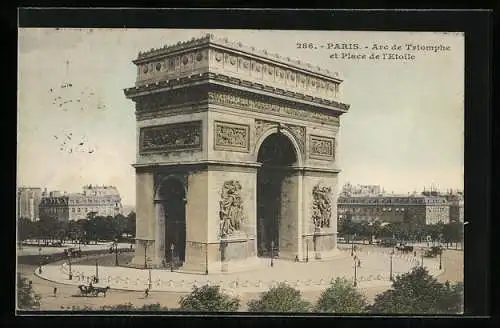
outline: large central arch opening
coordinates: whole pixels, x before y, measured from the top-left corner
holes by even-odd
[[[271,256],[271,248],[273,256],[279,256],[280,244],[280,227],[286,219],[283,215],[284,206],[286,206],[283,191],[283,183],[285,178],[290,172],[289,168],[297,163],[297,155],[293,144],[287,136],[278,132],[270,135],[264,140],[259,149],[258,154],[257,161],[262,164],[257,173],[257,242],[258,256],[264,257]]]
[[[163,206],[163,211],[165,218],[165,258],[168,263],[173,263],[177,266],[181,265],[185,260],[186,236],[186,211],[185,190],[182,182],[175,178],[168,178],[162,182],[159,192],[160,199]]]

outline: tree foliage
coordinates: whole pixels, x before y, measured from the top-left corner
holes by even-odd
[[[114,217],[109,216],[105,217],[97,216],[93,213],[89,213],[86,219],[81,219],[76,221],[62,222],[52,217],[41,217],[39,221],[33,222],[28,219],[22,218],[18,219],[18,240],[23,241],[29,239],[35,239],[44,241],[53,240],[58,240],[63,243],[66,240],[81,241],[86,243],[91,241],[120,239],[123,234],[128,234],[135,237],[135,224],[136,216],[133,211],[126,217],[120,214]]]
[[[339,221],[338,227],[339,235],[345,238],[349,241],[353,239],[367,241],[371,240],[372,236],[379,239],[392,238],[401,241],[417,241],[419,242],[426,241],[428,236],[434,241],[441,241],[449,243],[454,242],[461,242],[463,239],[463,224],[460,222],[440,223],[429,225],[417,223],[410,218],[403,222],[396,222],[382,225],[380,221],[367,222],[363,221],[353,221],[349,216]]]
[[[41,296],[39,294],[35,293],[31,285],[26,278],[22,277],[19,272],[17,275],[17,304],[19,309],[28,310],[35,310],[39,309],[40,305]]]
[[[277,287],[274,287],[262,294],[260,298],[256,300],[250,300],[248,303],[248,312],[308,312],[311,308],[311,304],[301,298],[301,294],[300,291],[284,283],[280,283]]]
[[[390,289],[376,296],[374,303],[369,310],[373,313],[412,314],[441,314],[450,313],[455,314],[459,312],[462,306],[463,288],[459,285],[452,286],[448,283],[442,284],[429,274],[426,268],[420,267],[416,267],[410,272],[396,277]]]
[[[314,309],[317,312],[346,313],[364,313],[368,304],[365,296],[358,291],[352,284],[352,283],[344,278],[337,278],[320,296]]]
[[[200,287],[193,286],[193,291],[188,295],[181,298],[180,303],[180,310],[215,312],[231,312],[238,311],[240,304],[240,300],[224,293],[221,291],[219,286],[207,285]]]

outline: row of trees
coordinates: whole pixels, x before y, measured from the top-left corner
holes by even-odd
[[[92,241],[96,242],[99,240],[113,240],[121,237],[124,233],[135,237],[136,223],[136,214],[133,211],[126,216],[120,214],[114,217],[108,216],[107,217],[97,216],[93,213],[89,213],[86,219],[82,219],[75,221],[64,222],[52,217],[41,217],[39,221],[34,221],[24,218],[20,218],[18,222],[18,241],[22,241],[35,239],[46,243],[50,240],[59,240],[61,243],[66,240],[79,241],[86,243]]]
[[[280,284],[261,294],[258,299],[250,300],[247,304],[247,312],[305,312],[346,314],[350,313],[397,314],[457,314],[463,312],[463,284],[441,283],[431,276],[425,268],[417,267],[410,272],[396,277],[390,289],[376,296],[373,304],[368,304],[367,299],[348,281],[342,278],[338,278],[331,283],[330,287],[324,290],[315,304],[303,299],[300,291],[284,283]],[[145,305],[138,308],[129,303],[102,307],[101,310],[144,311],[166,311],[170,310],[183,311],[226,312],[234,312],[240,310],[241,304],[240,299],[227,294],[220,290],[219,286],[206,285],[201,287],[194,287],[190,294],[181,298],[178,309],[169,309],[157,303]],[[33,308],[33,303],[24,297],[17,297],[21,308]],[[72,310],[81,310],[73,306]],[[82,310],[93,310],[87,307]],[[28,292],[21,292],[22,296]]]
[[[346,313],[423,314],[455,314],[463,312],[463,284],[440,283],[422,267],[416,267],[410,272],[396,277],[390,289],[376,296],[373,304],[368,304],[367,299],[346,279],[338,278],[331,283],[330,287],[324,290],[314,305],[301,297],[300,291],[286,284],[282,283],[266,292],[261,294],[260,298],[247,302],[248,312],[289,312]],[[195,287],[192,293],[182,298],[180,302],[180,309],[191,311],[207,311],[228,312],[237,311],[241,308],[239,299],[226,294],[220,291],[218,286],[206,286],[199,288]]]
[[[463,224],[460,222],[452,222],[447,224],[441,223],[430,225],[414,224],[402,222],[396,223],[384,224],[380,221],[368,222],[363,221],[359,223],[348,218],[339,221],[338,229],[339,236],[343,237],[350,241],[355,236],[361,240],[365,241],[369,241],[373,238],[377,239],[392,238],[403,241],[414,241],[418,242],[427,241],[428,235],[434,241],[441,241],[445,243],[455,243],[463,241]]]

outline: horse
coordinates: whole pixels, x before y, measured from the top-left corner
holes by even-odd
[[[93,287],[91,286],[79,285],[78,287],[82,295],[87,295],[91,293],[92,293],[93,289]]]

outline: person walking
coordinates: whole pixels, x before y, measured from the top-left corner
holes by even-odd
[[[57,295],[57,287],[54,287],[53,290],[53,296],[56,297]]]
[[[149,288],[146,288],[145,291],[145,297],[146,299],[149,295]]]
[[[358,268],[362,267],[361,266],[361,262],[362,261],[358,260]]]

